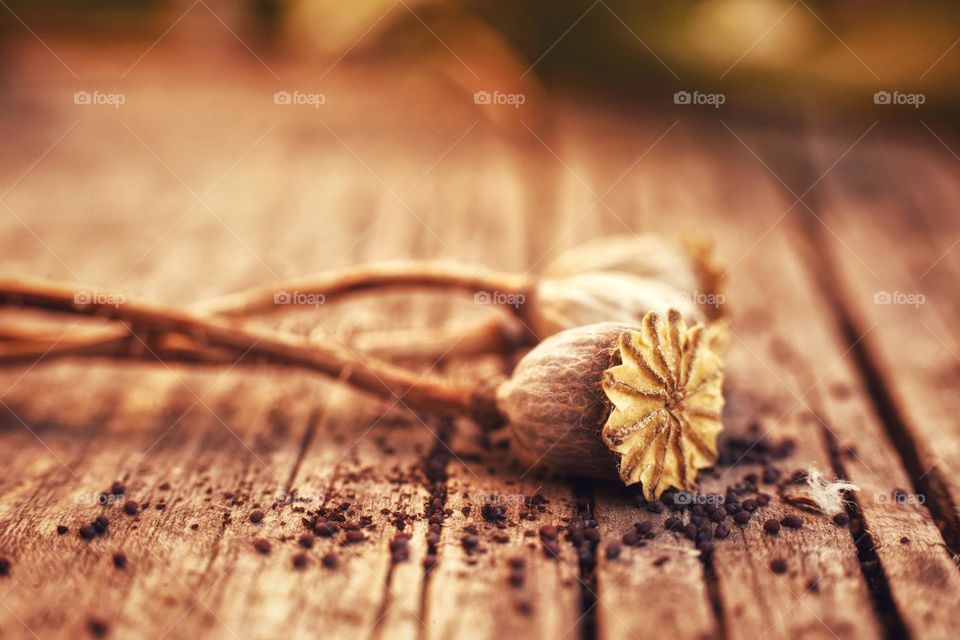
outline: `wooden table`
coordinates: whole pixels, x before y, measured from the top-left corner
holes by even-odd
[[[3,637],[79,637],[103,631],[113,637],[548,638],[957,638],[960,416],[956,285],[960,267],[960,147],[936,121],[853,118],[834,126],[815,119],[765,121],[724,109],[603,107],[582,99],[533,100],[513,114],[473,105],[472,97],[421,69],[370,68],[346,62],[324,80],[322,107],[274,105],[274,90],[311,90],[310,75],[254,60],[197,60],[162,47],[116,83],[137,53],[84,47],[66,41],[53,47],[82,80],[77,80],[36,43],[13,50],[0,100],[0,224],[4,272],[88,283],[182,306],[240,288],[335,267],[394,258],[439,258],[532,273],[565,248],[603,234],[650,232],[711,235],[730,267],[726,295],[734,336],[728,356],[726,432],[796,442],[783,473],[814,466],[858,484],[849,528],[774,500],[763,517],[801,516],[806,526],[769,537],[755,520],[703,555],[618,486],[527,473],[499,449],[490,449],[470,422],[447,423],[363,396],[313,375],[263,367],[197,369],[163,364],[59,361],[4,370],[0,382],[0,553],[11,565],[0,581],[0,631]],[[453,325],[488,313],[465,300],[419,294],[349,301],[285,322],[292,331],[310,328],[349,343],[370,330]],[[370,525],[360,545],[318,537],[303,569],[293,568],[304,514],[321,506]],[[544,555],[537,531],[579,518],[595,518],[601,539],[594,563],[561,537],[559,558]],[[508,365],[495,357],[418,364],[422,369],[477,377]],[[653,523],[654,539],[613,559],[602,551],[645,520]],[[116,480],[142,509],[134,517],[97,499]],[[74,105],[76,90],[123,91],[122,107]],[[481,507],[492,496],[508,506],[503,530],[485,520]],[[110,519],[107,535],[83,541],[77,529],[103,513]],[[409,559],[392,562],[389,545],[400,530],[411,535]],[[758,469],[740,464],[702,487],[711,491]],[[527,563],[523,586],[510,585],[510,557]],[[461,540],[471,526],[479,532],[479,552],[467,553]],[[332,551],[340,566],[326,569],[320,559]],[[273,545],[266,556],[253,549],[256,538]],[[787,560],[786,574],[770,569],[776,559]]]

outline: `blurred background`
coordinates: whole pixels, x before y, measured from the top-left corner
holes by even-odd
[[[924,93],[937,108],[948,111],[958,100],[957,75],[960,55],[950,55],[956,44],[960,15],[953,2],[905,2],[744,0],[626,2],[622,0],[465,2],[449,0],[359,0],[351,3],[328,0],[78,0],[5,0],[1,14],[7,72],[24,53],[24,40],[48,49],[69,75],[102,79],[136,78],[134,67],[177,54],[189,57],[190,65],[177,69],[183,76],[198,76],[219,65],[234,66],[238,73],[260,61],[262,71],[299,67],[303,77],[322,83],[334,63],[387,65],[406,76],[431,74],[471,92],[495,85],[500,91],[521,87],[532,92],[586,91],[614,99],[669,102],[672,88],[695,86],[702,91],[722,91],[740,107],[779,109],[829,103],[832,109],[864,109],[861,97],[882,89]],[[117,68],[88,67],[84,54],[108,50]]]
[[[669,163],[670,138],[712,133],[724,146],[715,153],[753,153],[755,139],[831,122],[842,150],[876,120],[933,145],[952,163],[960,65],[960,11],[954,2],[901,2],[753,0],[626,2],[621,0],[460,2],[449,0],[73,0],[3,0],[0,4],[0,168],[6,268],[15,273],[92,281],[168,297],[188,291],[194,298],[275,278],[393,255],[387,242],[380,253],[348,256],[351,243],[324,231],[335,227],[354,237],[369,229],[415,235],[420,256],[464,258],[425,211],[436,192],[455,193],[465,184],[493,185],[468,202],[479,224],[490,207],[516,207],[525,232],[578,203],[556,177],[600,172],[597,157],[623,156],[593,195],[613,186],[613,179],[663,136],[668,140],[650,158]],[[170,262],[198,253],[236,265],[213,279],[192,273],[184,280]],[[636,213],[613,206],[621,223],[608,231],[633,231],[657,218],[655,207],[624,192]],[[75,239],[111,235],[125,256],[113,259],[99,247]],[[517,246],[517,262],[493,266],[531,269],[542,256]],[[292,220],[310,220],[312,224],[270,224],[271,237],[263,234],[263,221],[281,209]],[[577,227],[563,224],[548,255],[575,241]],[[642,132],[637,140],[618,135],[625,126]],[[582,151],[569,151],[571,131]],[[629,178],[616,189],[633,188]]]

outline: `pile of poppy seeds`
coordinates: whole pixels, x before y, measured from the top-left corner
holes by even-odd
[[[618,539],[602,541],[589,498],[578,494],[572,502],[572,514],[544,524],[551,516],[550,501],[538,492],[524,498],[515,510],[496,496],[475,497],[477,504],[461,507],[463,518],[475,520],[452,532],[462,549],[467,565],[476,565],[490,545],[516,544],[508,530],[522,530],[523,548],[539,548],[545,559],[562,559],[564,544],[572,545],[585,586],[595,580],[594,570],[601,552],[607,562],[621,561],[626,549],[646,547],[660,536],[671,535],[671,545],[679,538],[687,538],[706,560],[710,558],[715,545],[731,536],[736,529],[759,525],[767,536],[781,536],[783,531],[804,529],[804,518],[791,514],[778,519],[763,516],[775,493],[782,493],[786,486],[806,484],[805,471],[784,472],[779,465],[794,452],[792,440],[773,442],[761,436],[755,427],[748,437],[724,437],[721,441],[718,465],[702,473],[704,478],[722,479],[731,469],[748,464],[755,469],[721,491],[707,494],[669,489],[657,500],[646,500],[636,486],[626,489],[641,516],[631,529],[620,533]],[[393,480],[399,483],[420,482],[429,492],[421,513],[411,514],[381,508],[379,518],[364,513],[350,501],[328,497],[323,505],[309,511],[302,503],[275,501],[271,506],[275,512],[290,506],[300,518],[301,532],[277,539],[297,548],[290,560],[293,571],[307,570],[315,553],[323,570],[334,571],[344,566],[343,549],[378,539],[377,530],[392,530],[388,548],[392,565],[411,560],[409,525],[418,520],[426,520],[426,551],[422,562],[426,579],[439,562],[443,527],[454,513],[447,505],[447,467],[451,452],[440,439],[415,470]],[[515,610],[527,616],[534,608],[522,595],[527,582],[528,556],[516,554],[506,557],[507,583],[517,594]],[[139,518],[151,505],[127,499],[124,483],[116,482],[99,496],[102,507],[116,506],[129,518]],[[86,542],[107,536],[111,520],[102,514],[76,527],[77,535]],[[269,556],[276,543],[254,534],[249,542],[252,552]],[[244,516],[255,529],[263,525],[266,515],[260,504],[254,502]],[[115,549],[110,557],[116,570],[127,570],[131,563],[123,552]],[[836,526],[861,526],[846,513],[829,514]],[[787,560],[778,557],[770,562],[770,570],[779,575],[789,571]],[[97,619],[88,625],[95,636],[108,632],[105,623]],[[11,560],[0,557],[0,578],[11,573]],[[227,493],[232,508],[245,506],[245,500]],[[56,533],[62,537],[71,530],[67,525],[57,525]],[[232,523],[231,509],[225,509],[223,527]],[[663,566],[670,560],[665,556],[655,559],[654,566]],[[806,586],[813,593],[820,587],[814,578]],[[167,504],[160,500],[153,508],[162,512]],[[165,481],[159,488],[168,491],[171,485]]]

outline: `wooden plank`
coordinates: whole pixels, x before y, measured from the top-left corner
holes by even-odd
[[[192,603],[205,578],[208,558],[217,551],[222,522],[223,491],[231,490],[248,475],[261,475],[254,467],[272,459],[268,434],[246,446],[219,421],[234,422],[237,407],[221,402],[211,403],[220,420],[198,405],[175,429],[175,437],[157,441],[171,427],[167,412],[155,413],[152,431],[87,434],[82,440],[64,426],[41,434],[52,450],[62,448],[72,441],[76,456],[65,459],[71,473],[57,465],[34,476],[29,469],[24,473],[30,484],[41,489],[12,502],[3,520],[2,547],[13,551],[14,573],[3,598],[10,615],[35,633],[47,635],[69,627],[84,635],[91,624],[100,621],[119,634],[143,633],[165,627]],[[111,519],[106,535],[87,542],[78,537],[78,529],[100,513]],[[115,478],[126,484],[126,495],[100,507],[98,499]],[[87,424],[101,412],[96,394],[83,407],[73,406],[74,418],[89,410]],[[224,397],[245,392],[249,382],[228,379]],[[121,507],[126,498],[148,506],[135,516],[125,515]],[[38,441],[33,441],[22,459],[43,458]],[[211,374],[182,374],[194,383],[210,385]],[[111,561],[113,553],[125,553],[127,566],[118,570]],[[71,530],[59,537],[55,527],[63,523]],[[126,594],[122,599],[105,595],[118,593]],[[285,438],[290,434],[274,434],[275,438]]]
[[[545,480],[535,474],[522,475],[506,456],[494,456],[472,425],[460,424],[451,442],[444,520],[438,545],[441,550],[439,564],[430,572],[427,593],[426,628],[428,638],[491,637],[503,633],[546,638],[576,637],[580,621],[579,604],[581,596],[580,572],[575,548],[564,540],[564,529],[576,514],[569,484]],[[544,525],[558,529],[557,553],[548,552],[541,544],[539,531]]]
[[[629,493],[616,484],[590,483],[590,508],[601,539],[595,551],[594,581],[586,585],[585,621],[595,620],[595,632],[599,638],[635,637],[669,634],[681,637],[708,637],[716,634],[718,623],[712,610],[701,563],[696,552],[661,532],[663,518],[638,509]],[[555,215],[544,213],[538,218],[549,225],[549,242],[530,265],[534,270],[566,249],[601,235],[644,231],[644,210],[626,186],[633,184],[643,156],[673,124],[670,119],[627,129],[629,137],[608,122],[568,115],[552,130],[531,132],[531,138],[549,172],[545,180],[556,185]],[[650,523],[658,536],[636,547],[623,544],[622,537],[634,532],[640,523]],[[592,144],[598,140],[608,141],[601,150]],[[607,547],[620,548],[608,557]],[[642,598],[643,607],[637,607],[638,598]]]
[[[691,542],[662,528],[666,516],[638,511],[622,488],[524,476],[464,423],[434,439],[439,426],[346,392],[330,397],[331,385],[274,371],[232,372],[208,390],[219,374],[66,364],[36,370],[6,398],[54,451],[45,450],[12,416],[3,416],[0,448],[12,462],[0,477],[0,550],[14,561],[1,626],[19,634],[22,621],[41,635],[84,635],[92,618],[103,619],[117,637],[168,632],[169,637],[311,635],[362,637],[592,636],[873,637],[905,630],[922,637],[951,635],[950,598],[960,593],[953,565],[926,510],[865,499],[911,483],[871,406],[858,370],[844,357],[850,341],[833,327],[832,301],[818,294],[812,255],[791,226],[760,234],[788,204],[772,178],[723,129],[670,128],[671,124],[574,114],[553,132],[535,127],[528,147],[497,136],[485,123],[470,132],[476,113],[454,108],[427,123],[417,110],[452,98],[444,92],[384,116],[383,130],[357,127],[357,109],[383,116],[378,100],[395,89],[385,77],[375,97],[359,98],[369,87],[336,85],[358,101],[316,115],[252,107],[236,132],[210,125],[218,109],[200,105],[192,119],[161,113],[174,97],[149,90],[122,115],[161,161],[105,111],[91,113],[8,199],[54,247],[63,264],[13,218],[3,218],[3,246],[24,271],[124,286],[182,305],[211,293],[355,261],[402,257],[444,257],[521,271],[590,236],[629,230],[714,233],[729,258],[749,249],[730,276],[736,339],[730,354],[730,433],[746,435],[752,423],[798,442],[791,464],[842,470],[863,488],[854,515],[862,515],[869,544],[856,548],[849,532],[806,514],[804,531],[765,536],[753,523],[699,557]],[[283,323],[294,331],[338,335],[399,325],[422,327],[476,319],[476,306],[398,295],[383,304],[364,302]],[[54,537],[55,521],[83,522],[99,512],[95,505],[71,502],[78,492],[97,492],[130,466],[129,492],[153,507],[134,520],[117,515],[108,535],[86,544],[73,535]],[[344,503],[348,520],[371,519],[362,544],[343,545],[344,534],[316,541],[301,572],[291,566],[306,513]],[[539,527],[567,523],[596,519],[600,554],[583,562],[561,534],[557,561],[543,555]],[[229,216],[232,233],[202,206],[176,224],[155,248],[150,245],[192,203],[192,194],[162,164],[176,168],[193,190],[209,184],[276,119],[278,123],[205,197],[215,213]],[[49,212],[66,210],[85,197],[106,208],[90,217],[123,235],[111,252],[72,239],[85,236],[86,217],[65,223]],[[655,522],[656,539],[608,560],[603,550],[641,520]],[[116,156],[93,158],[84,171],[65,171],[66,161],[106,141],[116,144]],[[483,515],[484,495],[505,503],[504,530]],[[240,84],[223,103],[251,105],[261,89]],[[926,229],[903,234],[922,256],[937,219],[931,216]],[[411,534],[408,559],[392,561],[390,545],[400,531]],[[479,376],[503,363],[460,362],[461,374]],[[936,330],[950,326],[947,306],[938,304],[928,323]],[[467,553],[461,539],[472,525],[479,532],[481,552]],[[703,486],[720,489],[752,468],[743,466]],[[126,570],[113,569],[109,556],[119,547],[129,557]],[[917,368],[910,376],[914,386],[943,372]],[[284,504],[276,496],[293,488],[306,503]],[[438,508],[445,516],[436,542],[429,525]],[[781,517],[791,510],[776,501],[761,517]],[[241,439],[233,436],[193,395],[201,396]],[[256,536],[273,543],[269,556],[251,548]],[[12,180],[37,154],[4,169]],[[509,563],[515,555],[526,558],[522,581]],[[256,502],[267,514],[259,525],[247,519]],[[770,562],[786,557],[787,575],[773,574]],[[69,125],[68,113],[53,109],[50,123]],[[936,395],[932,412],[945,421],[944,399]],[[335,570],[319,562],[330,551],[340,560]],[[931,415],[908,410],[911,428]],[[151,445],[189,408],[189,412],[155,448]],[[948,291],[940,273],[930,291]],[[267,174],[278,181],[266,187],[255,178]],[[443,462],[447,446],[462,459]],[[127,213],[151,202],[134,220]]]
[[[890,396],[894,418],[913,444],[918,476],[923,475],[932,499],[956,505],[960,489],[953,472],[960,464],[955,394],[940,392],[955,384],[956,343],[951,328],[954,314],[952,288],[955,259],[947,249],[957,233],[951,191],[944,189],[945,179],[932,179],[930,152],[905,147],[894,133],[878,131],[876,140],[866,140],[851,159],[851,165],[838,167],[825,182],[821,203],[827,223],[836,235],[826,233],[822,241],[830,259],[842,275],[839,291],[858,330],[874,327],[863,346]],[[853,173],[853,165],[878,149],[884,149],[883,158],[871,172]],[[958,514],[948,506],[943,514],[945,526],[956,536]],[[917,188],[905,186],[908,181],[917,180],[920,172],[931,193],[921,196]],[[873,224],[860,226],[859,219],[868,214]],[[890,304],[874,298],[888,292]],[[816,158],[829,153],[822,142]],[[900,347],[909,338],[910,349]]]
[[[715,636],[718,629],[698,552],[663,529],[664,518],[638,509],[632,498],[619,487],[603,486],[594,489],[595,513],[603,544],[597,559],[598,637],[607,638],[630,637],[653,637],[667,630],[678,637],[703,638]],[[637,547],[622,543],[624,535],[636,534],[641,523],[647,523],[656,537]],[[607,550],[619,547],[619,554],[614,557]],[[642,597],[642,611],[637,611],[637,600]]]
[[[848,474],[861,485],[858,503],[897,610],[909,632],[926,637],[953,637],[957,627],[949,612],[958,584],[955,560],[949,552],[956,534],[955,484],[951,470],[957,461],[950,445],[957,437],[949,405],[954,395],[943,391],[953,385],[950,323],[953,266],[934,264],[939,255],[950,261],[947,241],[957,233],[949,181],[943,179],[944,167],[916,137],[902,138],[898,132],[881,129],[863,142],[823,180],[824,188],[810,201],[823,222],[808,219],[807,226],[817,248],[810,251],[811,264],[821,261],[820,277],[850,337],[863,337],[855,348],[871,393],[861,384],[853,390],[826,375],[820,401],[836,415],[839,451],[851,450],[842,460]],[[822,173],[844,149],[817,137],[813,163]],[[923,302],[912,306],[875,298],[882,291],[894,296],[924,296]],[[849,396],[861,396],[880,413],[864,415]],[[901,347],[905,335],[911,335],[908,350]],[[931,520],[931,514],[940,521],[943,536]],[[936,380],[936,384],[923,386],[921,380]],[[889,464],[901,458],[903,465]]]
[[[774,501],[743,533],[737,526],[729,539],[715,544],[709,570],[716,574],[716,600],[726,633],[732,637],[788,636],[800,633],[825,637],[854,631],[874,637],[881,633],[872,611],[871,597],[859,565],[851,535],[826,521],[809,522],[803,532],[784,531],[775,540],[760,530],[757,519],[778,518],[793,510]],[[784,234],[778,232],[761,252],[738,263],[729,277],[735,339],[728,356],[729,434],[745,436],[750,425],[758,424],[776,438],[790,438],[798,444],[793,459],[831,469],[830,451],[820,436],[810,438],[811,424],[816,425],[815,410],[807,401],[794,402],[805,391],[798,369],[815,371],[818,364],[800,361],[785,362],[770,348],[781,346],[802,354],[806,349],[802,337],[780,327],[781,315],[793,314],[807,322],[818,322],[817,313],[810,310],[809,299],[814,296]],[[624,193],[655,193],[670,206],[671,216],[650,215],[648,228],[674,234],[690,230],[713,235],[730,261],[744,251],[772,220],[765,220],[759,213],[783,210],[787,205],[761,167],[750,164],[751,158],[713,162],[703,148],[704,138],[714,141],[709,151],[729,150],[729,144],[700,130],[688,130],[654,148],[635,178],[620,185]],[[753,469],[743,466],[719,482],[706,482],[703,490],[719,490]],[[771,570],[772,560],[788,559],[788,574],[780,577]],[[807,593],[806,584],[811,579],[819,579],[819,594]],[[644,628],[644,614],[631,612],[635,628]],[[692,545],[677,536],[677,544],[692,550]],[[615,211],[620,217],[633,214],[629,208]],[[736,216],[736,231],[729,226],[729,216]],[[630,197],[621,193],[618,200],[630,202]],[[689,184],[698,184],[696,192],[689,191]],[[739,185],[735,192],[726,185]]]

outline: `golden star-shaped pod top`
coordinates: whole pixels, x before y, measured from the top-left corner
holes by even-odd
[[[620,455],[620,476],[627,485],[642,482],[644,495],[649,499],[659,497],[668,487],[694,490],[697,470],[712,466],[717,459],[717,437],[723,427],[721,417],[724,400],[722,395],[723,363],[716,350],[727,329],[722,324],[686,326],[679,312],[671,309],[665,318],[658,313],[649,313],[643,319],[640,331],[626,330],[619,337],[619,347],[622,363],[605,371],[602,386],[613,408],[602,430],[603,440],[610,449]]]

